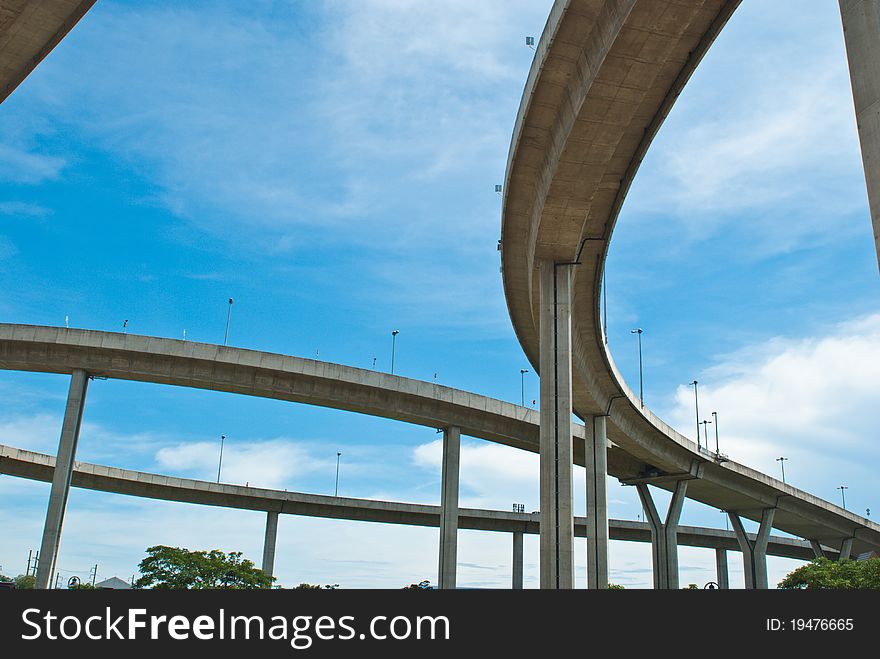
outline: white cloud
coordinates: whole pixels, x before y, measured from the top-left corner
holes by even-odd
[[[67,163],[64,158],[38,153],[8,144],[0,144],[0,178],[12,183],[27,184],[34,184],[57,179]]]
[[[284,439],[261,441],[230,441],[224,443],[221,481],[242,484],[248,483],[255,486],[282,489],[298,478],[311,473],[332,468],[336,462],[314,458],[306,447]],[[188,474],[198,478],[213,480],[216,476],[219,459],[219,443],[198,442],[162,447],[156,454],[157,466],[165,473]]]
[[[839,324],[820,337],[807,338],[777,337],[723,357],[698,378],[701,415],[711,421],[711,410],[719,413],[721,449],[735,459],[767,473],[777,474],[776,458],[783,455],[792,459],[785,471],[794,484],[812,486],[821,497],[831,499],[839,479],[863,477],[862,484],[871,482],[869,466],[880,459],[880,450],[871,411],[880,405],[880,313]],[[693,389],[680,387],[668,417],[675,427],[692,438],[695,424]]]

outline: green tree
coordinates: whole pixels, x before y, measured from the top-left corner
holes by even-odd
[[[14,580],[17,589],[34,589],[35,587],[36,577],[33,575],[18,575]]]
[[[330,585],[330,584],[322,586],[318,584],[301,583],[297,586],[293,588],[298,590],[319,589],[339,589],[339,584],[334,584]]]
[[[227,554],[219,550],[205,551],[190,551],[183,548],[160,546],[147,548],[147,557],[139,564],[140,577],[135,583],[135,588],[172,589],[245,589],[270,588],[275,580],[257,567],[250,561],[242,558],[242,552],[232,552]]]
[[[796,569],[787,575],[777,586],[781,589],[880,589],[880,557],[862,561],[850,560],[832,561],[826,558],[818,558]]]

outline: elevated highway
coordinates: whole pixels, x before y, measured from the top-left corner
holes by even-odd
[[[837,546],[851,540],[859,549],[877,548],[879,528],[866,520],[733,461],[724,461],[673,429],[645,407],[626,384],[609,353],[600,315],[600,296],[609,243],[628,190],[651,143],[696,67],[738,6],[739,0],[556,0],[544,30],[525,87],[512,138],[505,179],[501,242],[503,283],[510,316],[520,344],[542,380],[542,413],[546,413],[548,463],[541,507],[548,510],[548,559],[546,580],[564,588],[571,569],[567,495],[557,496],[567,488],[567,411],[584,420],[604,420],[586,439],[601,454],[606,438],[640,463],[640,493],[648,511],[653,507],[647,482],[677,493],[669,519],[677,518],[683,496],[790,533]],[[656,560],[674,588],[678,576],[669,545]],[[608,557],[593,553],[591,562],[601,565]]]

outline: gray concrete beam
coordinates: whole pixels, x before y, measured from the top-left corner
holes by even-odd
[[[849,560],[851,557],[853,542],[853,538],[845,538],[841,543],[841,547],[840,551],[839,560]]]
[[[758,533],[752,540],[745,531],[740,516],[736,513],[729,510],[728,515],[743,554],[745,588],[750,589],[768,589],[768,580],[766,560],[768,542],[776,509],[769,508],[762,511],[761,520]]]
[[[512,553],[512,589],[523,589],[524,557],[523,545],[524,537],[524,533],[520,531],[515,531],[512,535],[513,542]]]
[[[276,545],[279,513],[275,511],[268,511],[267,518],[264,541],[262,564],[262,569],[268,576],[274,576],[274,569]]]
[[[871,217],[878,260],[880,266],[880,0],[839,0],[851,80]]]
[[[689,480],[680,480],[675,487],[665,519],[661,519],[652,498],[648,484],[639,482],[636,486],[652,535],[652,558],[655,589],[679,589],[679,577],[677,543],[678,526]]]
[[[454,426],[444,429],[443,434],[441,484],[439,555],[438,582],[440,589],[456,589],[457,554],[457,536],[459,517],[459,482],[460,460],[460,429]]]
[[[540,263],[540,450],[540,583],[542,589],[571,589],[574,585],[574,529],[573,506],[572,386],[571,353],[571,267],[558,265],[546,259]]]
[[[41,543],[40,560],[37,571],[35,587],[39,589],[50,589],[54,570],[70,488],[88,384],[88,373],[77,368],[72,374],[52,480],[52,484]]]
[[[727,549],[717,548],[715,549],[716,559],[716,580],[720,589],[729,589],[729,575]]]
[[[592,431],[586,439],[586,515],[588,527],[587,536],[587,589],[607,589],[609,580],[608,567],[608,545],[609,535],[607,505],[607,472],[606,455],[607,449],[606,418],[601,415],[592,418]]]

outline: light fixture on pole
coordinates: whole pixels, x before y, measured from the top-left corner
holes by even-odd
[[[127,330],[126,330],[128,322],[129,322],[128,319],[125,319],[123,325],[123,333],[127,333]]]
[[[703,425],[704,429],[704,435],[705,445],[708,451],[708,444],[707,425],[712,423],[712,421],[709,421],[704,419],[701,423]]]
[[[496,184],[495,187],[495,192],[500,195],[501,195],[503,190],[503,186],[500,184]]]
[[[713,411],[711,414],[713,418],[715,430],[716,446],[716,456],[720,458],[719,438],[718,421],[718,417],[717,412]]]
[[[846,509],[845,496],[845,490],[849,489],[848,486],[842,485],[835,489],[839,489],[841,492],[842,499],[842,503],[844,510]]]
[[[689,383],[689,386],[694,386],[695,398],[696,426],[696,439],[698,446],[698,450],[700,447],[699,428],[700,422],[699,418],[698,397],[698,381],[694,380],[693,382]]]
[[[391,374],[394,374],[395,355],[396,343],[396,337],[399,333],[399,330],[392,330],[392,347],[391,370]]]
[[[642,349],[642,342],[641,338],[643,331],[640,327],[637,329],[631,330],[631,334],[637,334],[638,338],[639,362],[639,385],[640,401],[641,407],[644,407],[643,386],[643,372]]]
[[[780,462],[782,475],[782,481],[784,485],[786,483],[784,467],[784,462],[790,459],[786,457],[780,457],[775,460],[778,462]]]
[[[532,36],[526,36],[525,39],[525,45],[530,48],[530,49],[535,50],[535,38]]]
[[[339,468],[340,462],[341,452],[337,452],[336,478],[335,492],[334,496],[338,496],[339,473]]]
[[[524,375],[530,371],[527,369],[520,369],[521,379],[521,406],[525,407],[524,406]]]
[[[231,311],[233,303],[233,298],[230,297],[228,301],[228,311],[226,327],[224,341],[224,346],[226,346],[228,342],[229,329],[231,316]]]
[[[221,474],[222,462],[223,449],[225,440],[225,435],[221,435],[221,441],[218,468],[217,483],[219,483]]]

